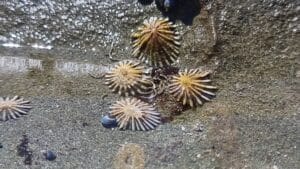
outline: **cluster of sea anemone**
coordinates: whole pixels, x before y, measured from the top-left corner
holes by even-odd
[[[209,72],[204,72],[199,69],[188,69],[182,70],[172,67],[172,64],[177,61],[179,54],[180,42],[181,38],[178,32],[176,32],[176,26],[164,18],[151,17],[150,19],[144,21],[143,25],[138,27],[137,31],[132,34],[132,46],[133,50],[132,55],[139,60],[124,60],[117,63],[105,74],[105,83],[113,92],[118,94],[123,97],[110,107],[109,118],[114,118],[118,127],[121,129],[140,130],[145,131],[155,129],[161,122],[161,115],[152,103],[156,96],[164,92],[168,93],[184,106],[195,107],[202,104],[206,101],[211,100],[215,95],[214,91],[216,87],[211,85],[211,81],[209,78]],[[146,66],[142,66],[144,62]]]
[[[153,83],[150,76],[145,73],[145,68],[139,61],[129,60],[124,60],[117,63],[106,73],[105,78],[105,83],[113,92],[118,94],[124,97],[114,103],[110,108],[109,117],[107,117],[107,123],[113,123],[112,118],[115,118],[118,125],[120,129],[141,130],[150,130],[155,128],[160,122],[160,113],[157,112],[155,107],[150,104],[143,101],[138,98],[145,98],[150,96],[152,92],[153,87]]]
[[[153,87],[153,83],[150,76],[145,73],[145,67],[139,61],[129,60],[125,60],[117,63],[106,73],[105,78],[105,84],[115,93],[119,94],[122,98],[114,103],[110,108],[109,117],[107,121],[109,123],[113,122],[110,118],[115,118],[116,121],[119,128],[125,130],[125,129],[136,130],[143,130],[143,131],[155,129],[160,123],[160,114],[153,105],[150,104],[141,100],[141,98],[145,98],[149,97],[152,93]]]

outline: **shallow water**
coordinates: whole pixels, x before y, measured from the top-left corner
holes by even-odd
[[[100,118],[109,111],[109,106],[119,97],[108,90],[101,79],[92,78],[89,74],[102,75],[114,62],[108,58],[110,54],[117,59],[131,58],[129,33],[148,16],[161,16],[154,5],[142,6],[134,1],[93,1],[85,2],[81,1],[71,2],[38,1],[22,1],[0,2],[0,93],[0,97],[19,95],[32,102],[33,108],[27,115],[15,120],[0,122],[0,160],[0,168],[121,168],[127,165],[139,165],[147,169],[165,168],[230,168],[295,169],[299,164],[299,104],[300,100],[299,77],[299,47],[296,36],[299,32],[297,10],[297,3],[293,1],[267,1],[263,2],[247,1],[210,2],[200,15],[194,19],[193,26],[186,26],[179,22],[179,29],[183,35],[183,43],[179,61],[176,65],[181,68],[200,67],[211,71],[213,82],[219,88],[216,98],[196,109],[191,109],[175,116],[173,121],[161,125],[155,130],[147,132],[136,132],[105,129],[100,123]],[[32,165],[24,165],[24,158],[18,155],[17,151],[24,134],[29,138],[28,148],[32,153]],[[43,156],[43,150],[52,150],[58,156],[55,161],[46,161]],[[162,102],[159,106],[160,113],[169,114],[167,103]],[[138,159],[136,163],[129,159]]]

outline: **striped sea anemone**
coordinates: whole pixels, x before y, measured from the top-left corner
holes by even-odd
[[[160,123],[161,122],[160,113],[157,112],[155,107],[147,103],[135,98],[125,98],[118,101],[110,107],[111,110],[109,114],[117,119],[117,122],[120,129],[140,130],[145,131],[155,129]]]
[[[18,118],[23,115],[26,115],[32,107],[30,106],[30,102],[28,101],[26,101],[18,96],[14,96],[11,100],[9,97],[3,98],[4,97],[0,97],[0,121],[6,121],[10,119],[14,119]]]
[[[185,69],[185,71],[181,72],[177,75],[172,76],[170,83],[168,87],[169,91],[177,100],[182,102],[184,106],[185,105],[188,105],[192,107],[203,104],[203,101],[210,101],[215,95],[216,94],[212,92],[217,89],[215,86],[210,85],[211,81],[208,76],[209,76],[209,72],[202,72],[198,69],[193,69],[189,70]]]
[[[176,26],[167,19],[152,17],[148,20],[145,20],[142,26],[140,26],[136,32],[132,34],[133,52],[133,56],[138,58],[143,61],[153,66],[158,66],[163,67],[161,66],[169,65],[176,61],[178,57],[180,44],[180,39],[179,33],[175,31]]]
[[[137,62],[130,60],[125,60],[117,63],[110,71],[106,73],[105,78],[105,84],[114,92],[118,93],[118,94],[123,96],[127,96],[132,95],[130,96],[146,95],[150,94],[152,90],[152,84],[151,80],[149,76],[144,75],[144,67],[138,62]]]

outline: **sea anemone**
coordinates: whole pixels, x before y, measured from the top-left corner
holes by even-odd
[[[126,96],[148,95],[151,94],[152,88],[152,82],[149,76],[144,75],[144,67],[138,62],[137,62],[130,60],[125,60],[117,63],[105,76],[105,84],[114,92],[118,93],[119,95]]]
[[[141,60],[154,66],[158,66],[163,67],[161,66],[169,65],[176,61],[178,57],[180,44],[180,39],[179,33],[175,31],[176,26],[167,19],[152,17],[148,20],[145,20],[142,26],[138,28],[137,32],[133,33],[132,37],[133,49],[133,56],[138,58]]]
[[[10,119],[15,119],[23,115],[26,115],[32,107],[30,106],[29,101],[26,101],[19,97],[19,96],[14,96],[11,100],[9,97],[5,97],[7,98],[0,97],[0,121],[6,121]]]
[[[185,105],[190,105],[191,107],[195,107],[197,105],[202,105],[204,100],[205,101],[210,101],[215,95],[216,94],[212,92],[218,88],[214,86],[209,85],[211,81],[208,76],[209,76],[209,72],[202,72],[198,69],[193,69],[189,70],[185,69],[185,71],[181,72],[177,75],[172,76],[170,83],[168,87],[169,91],[177,100],[182,102],[184,106]]]
[[[117,119],[117,122],[120,129],[141,130],[145,131],[154,129],[159,125],[161,121],[160,115],[161,114],[156,111],[155,107],[147,103],[135,98],[125,98],[119,101],[118,101],[110,107],[111,110],[109,114]]]

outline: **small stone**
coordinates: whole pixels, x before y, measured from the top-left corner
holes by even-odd
[[[199,123],[198,123],[194,125],[193,130],[194,131],[199,132],[201,132],[205,129],[204,128],[203,124]]]
[[[185,131],[185,127],[183,126],[181,126],[181,130],[184,131]]]
[[[84,127],[88,126],[90,125],[86,122],[83,122],[82,125]]]
[[[49,150],[43,153],[43,155],[44,155],[46,160],[51,161],[55,160],[56,158],[56,157],[55,153]]]
[[[0,144],[0,148],[3,148],[3,146],[1,142]]]

